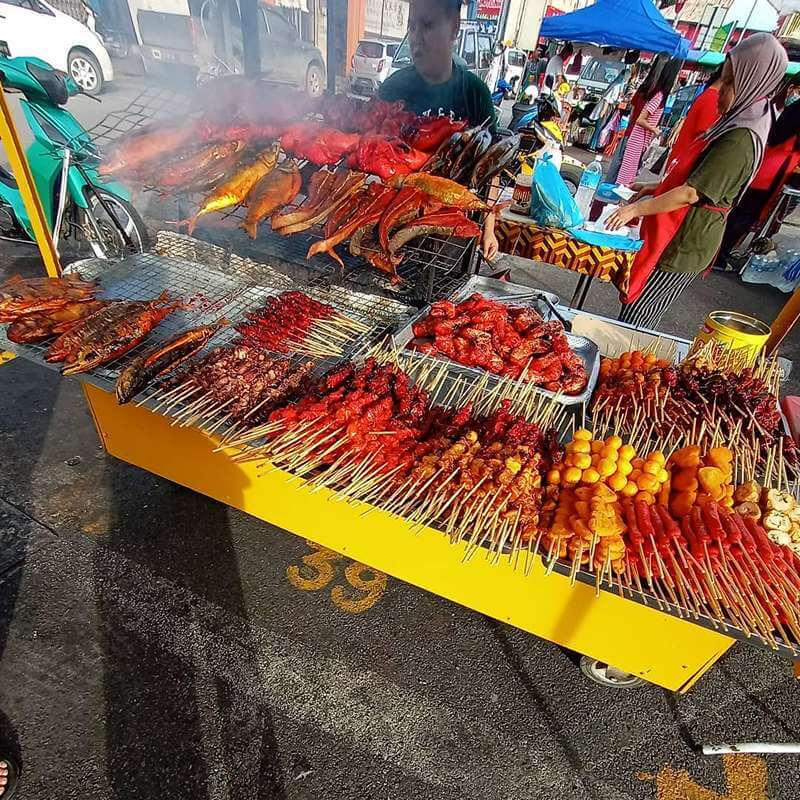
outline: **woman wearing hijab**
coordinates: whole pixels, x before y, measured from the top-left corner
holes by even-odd
[[[630,204],[619,208],[607,221],[607,227],[613,230],[625,226],[633,219],[643,217],[641,235],[644,242],[633,263],[628,291],[622,298],[624,304],[619,319],[639,327],[656,327],[667,309],[702,271],[711,264],[722,240],[727,215],[754,177],[762,161],[772,120],[769,99],[780,84],[788,63],[786,51],[772,34],[756,33],[746,38],[728,53],[722,72],[718,103],[719,119],[707,132],[686,148],[679,159],[670,161],[665,177],[657,186],[642,190]]]

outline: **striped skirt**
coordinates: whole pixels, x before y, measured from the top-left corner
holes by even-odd
[[[647,281],[640,297],[632,303],[622,306],[618,319],[637,328],[656,329],[663,316],[673,303],[694,280],[699,273],[669,273],[656,269]]]

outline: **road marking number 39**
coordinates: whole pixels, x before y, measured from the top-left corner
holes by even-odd
[[[330,596],[334,605],[341,610],[353,614],[363,613],[374,606],[384,594],[387,584],[387,575],[357,562],[351,561],[342,569],[346,585],[337,582],[330,590]],[[294,588],[306,591],[319,591],[328,587],[335,579],[345,557],[336,552],[307,541],[313,552],[302,557],[302,565],[290,565],[286,571],[287,578]]]

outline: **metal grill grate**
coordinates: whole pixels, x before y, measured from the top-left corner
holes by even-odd
[[[344,287],[302,286],[269,265],[248,262],[219,248],[166,231],[157,241],[157,249],[171,255],[139,254],[112,265],[102,259],[88,259],[71,265],[69,270],[97,280],[103,289],[98,296],[105,299],[150,300],[165,291],[174,299],[182,301],[189,307],[174,312],[161,322],[142,343],[125,355],[79,377],[107,391],[112,391],[118,375],[140,351],[168,338],[185,329],[213,323],[225,317],[232,324],[215,335],[205,350],[230,342],[237,335],[233,327],[249,312],[263,307],[266,299],[292,288],[297,288],[334,307],[342,314],[370,326],[366,332],[352,338],[343,349],[342,357],[349,357],[364,350],[390,327],[413,315],[415,309],[388,298],[367,295]],[[4,326],[0,331],[0,349],[7,349],[52,369],[59,369],[61,365],[48,363],[43,359],[50,342],[31,345],[17,345],[7,340]],[[159,392],[159,384],[155,384],[136,399],[147,401]],[[317,363],[316,371],[327,369],[336,359],[311,359]],[[202,256],[203,263],[178,257],[177,252]],[[172,415],[179,414],[185,406],[179,405],[169,410]],[[205,428],[214,419],[205,417],[201,422]],[[292,360],[306,360],[307,356],[293,355]]]
[[[154,122],[181,119],[185,120],[190,113],[190,100],[187,95],[170,89],[155,87],[147,87],[123,110],[113,111],[88,131],[96,145],[102,149],[133,130]]]

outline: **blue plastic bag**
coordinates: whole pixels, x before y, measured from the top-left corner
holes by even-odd
[[[547,154],[537,159],[531,187],[531,216],[539,225],[564,229],[578,227],[584,224],[584,219],[557,168],[552,162],[551,155]]]

